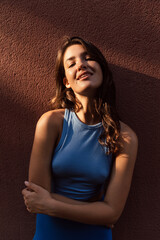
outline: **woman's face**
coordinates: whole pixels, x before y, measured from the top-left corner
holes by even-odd
[[[65,72],[65,77],[63,80],[64,85],[68,88],[72,88],[72,89],[76,95],[77,94],[88,96],[94,96],[97,90],[101,85],[103,80],[103,75],[102,70],[98,62],[97,62],[90,57],[87,53],[83,46],[79,44],[74,44],[76,45],[72,45],[67,48],[64,54],[63,61]]]

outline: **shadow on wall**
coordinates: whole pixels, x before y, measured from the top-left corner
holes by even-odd
[[[5,37],[5,35],[14,37],[19,47],[21,47],[25,49],[28,44],[33,44],[32,51],[36,55],[37,54],[36,50],[40,51],[48,63],[47,56],[50,60],[49,49],[56,49],[55,39],[60,39],[64,34],[75,35],[82,33],[82,37],[84,37],[92,41],[94,39],[96,45],[103,49],[109,57],[108,61],[134,71],[154,77],[160,77],[159,72],[159,33],[160,32],[158,16],[159,14],[158,10],[160,5],[156,0],[144,4],[144,2],[138,2],[136,5],[134,1],[127,4],[119,1],[101,1],[95,5],[95,1],[79,1],[73,6],[72,1],[68,2],[60,1],[64,4],[60,4],[59,0],[49,1],[39,1],[15,1],[11,4],[4,4],[4,8],[10,8],[9,15],[6,22],[11,26],[9,30],[5,24],[1,27]],[[44,49],[44,44],[47,48]],[[85,25],[83,24],[85,18]]]
[[[159,226],[159,203],[159,193],[157,187],[160,183],[159,173],[160,165],[159,157],[160,153],[159,143],[160,141],[160,130],[159,125],[160,113],[159,109],[160,95],[160,83],[159,79],[153,78],[146,75],[133,72],[123,68],[118,67],[114,65],[110,65],[111,70],[112,69],[117,91],[117,103],[118,111],[122,120],[130,126],[136,133],[138,135],[139,143],[138,155],[135,168],[132,185],[127,204],[119,222],[117,224],[113,232],[114,239],[152,239],[150,238],[156,239],[159,234],[160,227]],[[121,238],[119,235],[121,232]]]

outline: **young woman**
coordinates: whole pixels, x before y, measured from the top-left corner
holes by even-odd
[[[29,173],[29,182],[25,182],[26,187],[22,192],[27,210],[32,213],[37,213],[36,232],[33,240],[69,240],[73,239],[78,240],[82,239],[86,240],[90,239],[95,240],[112,240],[112,234],[111,229],[121,215],[129,192],[137,151],[137,137],[133,130],[124,123],[119,120],[115,105],[115,91],[111,73],[108,68],[107,62],[101,52],[92,44],[78,37],[74,37],[66,40],[58,53],[56,64],[56,81],[57,87],[56,96],[53,100],[53,110],[42,115],[37,124],[30,162]]]

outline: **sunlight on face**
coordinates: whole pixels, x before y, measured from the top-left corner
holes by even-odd
[[[72,45],[67,48],[64,54],[63,62],[65,71],[65,77],[63,81],[66,87],[69,88],[73,88],[71,89],[77,94],[87,95],[87,94],[91,95],[95,94],[98,87],[102,84],[103,78],[102,70],[98,62],[91,58],[82,45],[78,44],[74,44],[76,45]]]

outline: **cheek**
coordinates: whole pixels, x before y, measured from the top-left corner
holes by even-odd
[[[91,66],[94,70],[95,68],[97,73],[103,80],[103,75],[101,67],[97,62],[92,62]]]
[[[103,79],[103,75],[102,71],[100,67],[97,68],[97,73],[102,84]]]
[[[72,75],[72,70],[68,69],[66,72],[66,74],[71,75]]]
[[[68,69],[65,73],[66,77],[68,80],[73,78],[74,77],[74,73],[72,69]]]

